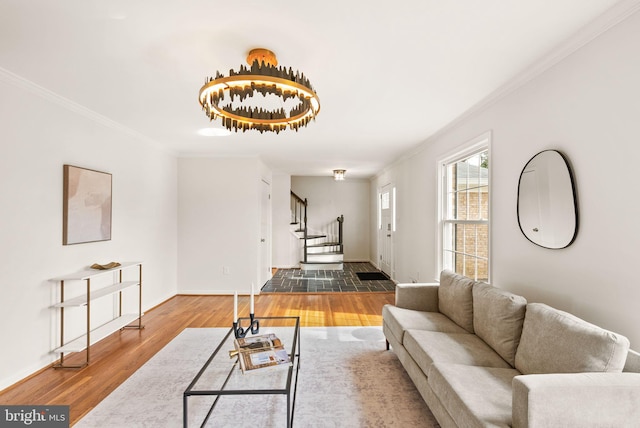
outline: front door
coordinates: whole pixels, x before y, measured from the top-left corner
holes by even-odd
[[[393,276],[392,270],[393,260],[393,236],[394,228],[393,221],[394,213],[393,211],[395,206],[394,199],[394,193],[391,184],[387,184],[382,189],[379,196],[380,198],[379,204],[380,216],[378,245],[379,251],[379,264],[380,270],[387,274],[391,279]]]

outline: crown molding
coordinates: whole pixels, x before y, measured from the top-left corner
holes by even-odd
[[[612,7],[580,29],[559,45],[530,65],[522,72],[507,82],[439,131],[433,136],[440,135],[461,121],[474,114],[485,109],[540,75],[567,58],[572,54],[640,10],[640,0],[623,0]]]
[[[0,67],[0,81],[12,86],[22,89],[36,95],[65,109],[108,128],[121,132],[155,148],[171,154],[175,154],[154,140],[105,116],[100,114],[77,103],[18,75],[6,69]]]
[[[486,97],[420,143],[412,150],[407,152],[375,174],[372,180],[386,173],[396,165],[419,154],[439,138],[453,129],[472,116],[492,106],[500,100],[548,70],[565,59],[578,50],[640,10],[640,0],[622,0],[587,24],[559,45],[533,63],[522,72],[501,86]]]

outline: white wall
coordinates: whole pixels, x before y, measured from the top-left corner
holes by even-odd
[[[308,199],[308,223],[310,231],[324,233],[327,227],[332,227],[337,223],[336,218],[343,214],[344,218],[343,228],[344,232],[344,261],[370,261],[370,238],[369,234],[370,226],[370,215],[369,211],[370,199],[370,181],[361,179],[347,179],[343,181],[336,181],[331,177],[312,177],[292,176],[291,181],[291,188],[299,197]]]
[[[404,161],[381,173],[372,181],[370,191],[371,250],[372,258],[376,258],[378,253],[377,206],[377,193],[383,185],[392,184],[396,189],[396,231],[393,235],[393,261],[394,279],[404,282],[429,282],[434,280],[436,269],[435,265],[436,251],[436,236],[435,222],[437,189],[435,183],[436,175],[434,162],[424,159],[423,152]]]
[[[56,300],[59,287],[48,279],[80,270],[96,262],[125,261],[143,261],[143,311],[174,295],[176,291],[177,213],[177,163],[174,157],[137,138],[78,106],[6,73],[0,73],[0,116],[2,120],[2,131],[0,165],[0,243],[0,323],[2,346],[0,357],[0,390],[47,365],[59,357],[49,352],[57,345],[59,320],[56,310],[49,309]],[[113,182],[112,240],[108,241],[62,246],[62,218],[63,164],[70,164],[111,173]],[[111,307],[111,301],[95,304],[96,312]]]
[[[260,200],[262,180],[271,183],[270,171],[256,158],[183,158],[178,160],[178,292],[182,294],[229,294],[235,291],[248,294],[252,283],[259,289],[258,263],[260,238]]]
[[[272,187],[272,209],[273,263],[273,267],[284,268],[292,268],[296,266],[300,260],[300,256],[297,252],[296,240],[293,237],[290,224],[292,220],[291,211],[291,175],[281,173],[275,174],[274,172]]]
[[[424,144],[422,151],[390,167],[372,181],[372,190],[392,180],[398,187],[398,231],[396,235],[396,268],[398,281],[408,281],[418,273],[422,281],[433,280],[438,275],[435,261],[436,189],[436,162],[460,145],[487,131],[492,131],[491,163],[492,183],[492,281],[495,285],[523,295],[530,301],[544,302],[629,337],[635,349],[640,349],[640,309],[640,287],[636,278],[637,248],[640,237],[640,202],[635,191],[640,157],[640,103],[640,13],[636,13],[518,89]],[[557,149],[568,155],[574,169],[579,200],[580,228],[576,241],[567,249],[550,250],[535,246],[520,233],[516,217],[517,184],[521,169],[533,155],[544,149]],[[372,253],[376,250],[372,228]]]

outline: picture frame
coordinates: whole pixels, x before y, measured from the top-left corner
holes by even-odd
[[[111,239],[112,217],[112,174],[65,164],[63,170],[63,245],[68,245],[109,240]]]

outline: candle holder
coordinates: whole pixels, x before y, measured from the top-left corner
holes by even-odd
[[[241,327],[240,323],[240,319],[233,322],[233,329],[235,338],[243,338],[250,332],[255,335],[259,332],[259,320],[255,319],[254,315],[252,312],[250,315],[250,325],[246,328]]]

